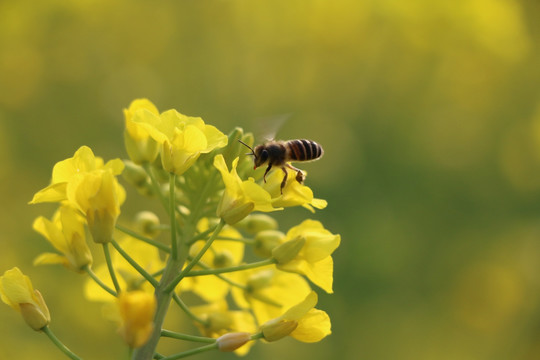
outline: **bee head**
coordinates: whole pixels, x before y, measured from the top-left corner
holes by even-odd
[[[245,146],[250,150],[251,150],[251,153],[247,153],[246,155],[249,155],[254,157],[255,168],[257,168],[258,157],[252,147],[251,147],[242,141],[238,139],[239,142]]]

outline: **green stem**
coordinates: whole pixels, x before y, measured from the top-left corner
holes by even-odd
[[[212,338],[197,336],[189,335],[175,332],[166,330],[162,330],[161,332],[161,336],[164,337],[172,338],[182,340],[197,342],[206,343],[210,343],[212,344],[216,342],[216,339]]]
[[[258,340],[263,338],[264,336],[262,332],[258,332],[260,333],[252,334],[251,336],[251,340]]]
[[[67,356],[71,359],[76,360],[81,360],[81,358],[76,355],[59,340],[50,329],[47,325],[41,329],[58,348]]]
[[[202,319],[193,313],[187,306],[180,298],[177,293],[173,293],[173,299],[182,310],[191,318],[195,321],[200,323],[205,326],[209,323],[208,322]]]
[[[207,240],[205,244],[197,254],[180,273],[165,289],[165,291],[172,291],[181,280],[183,278],[189,273],[192,268],[196,265],[212,244],[214,240],[221,231],[225,224],[224,220],[222,219],[215,229],[211,237]]]
[[[108,245],[109,244],[104,242],[103,247],[105,258],[107,265],[116,293],[119,293],[121,289],[120,288],[114,269],[112,262]]]
[[[167,245],[166,245],[160,242],[143,236],[129,229],[118,224],[116,224],[116,229],[132,237],[140,240],[158,248],[170,254],[171,250]],[[169,228],[168,225],[167,228]]]
[[[217,342],[213,342],[215,343],[211,344],[194,349],[190,350],[163,358],[160,360],[174,360],[182,358],[201,353],[211,350],[217,349],[219,347],[218,346]]]
[[[133,267],[149,282],[156,288],[159,284],[157,280],[151,275],[147,272],[132,258],[125,252],[115,240],[112,240],[111,242],[113,246],[128,263]]]
[[[89,265],[88,265],[84,267],[84,269],[91,278],[102,288],[109,293],[115,297],[117,296],[117,292],[116,292],[105,284],[92,270]]]
[[[184,276],[186,277],[200,276],[207,275],[215,275],[225,273],[245,270],[274,264],[276,263],[275,259],[272,258],[253,263],[240,265],[237,266],[212,269],[199,270],[191,271]]]
[[[176,213],[175,196],[176,182],[175,184],[176,176],[174,173],[169,173],[169,208],[170,224],[171,230],[170,228],[171,240],[171,254],[174,261],[178,258],[178,248],[176,236]]]
[[[241,242],[248,245],[253,245],[255,244],[255,240],[253,239],[241,238],[227,237],[223,237],[219,236],[221,237],[216,238],[216,240],[221,241],[221,240],[228,241],[234,241]]]
[[[226,277],[221,274],[214,274],[215,276],[233,286],[240,288],[244,290],[247,290],[247,286],[244,285],[236,282]],[[203,268],[204,269],[211,269],[211,267],[202,262],[199,262],[199,266]]]
[[[151,167],[150,163],[143,163],[142,165],[144,169],[149,177],[153,188],[163,205],[166,210],[167,208],[167,199],[164,197],[159,183],[155,177],[151,168]]]

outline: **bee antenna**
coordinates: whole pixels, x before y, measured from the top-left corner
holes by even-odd
[[[256,156],[252,147],[251,147],[242,141],[238,139],[238,141],[252,151],[250,152],[252,153],[248,153],[245,155],[251,155],[255,157],[256,157]]]

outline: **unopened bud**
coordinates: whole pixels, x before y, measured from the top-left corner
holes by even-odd
[[[221,209],[222,211],[218,214],[227,224],[231,225],[236,223],[244,218],[253,211],[255,205],[253,202],[250,202],[239,205],[233,204],[228,208],[226,209]]]
[[[136,188],[144,187],[147,181],[147,175],[144,169],[140,166],[129,160],[124,160],[124,164],[125,166],[122,175],[127,182],[132,185]]]
[[[284,242],[285,234],[279,231],[275,230],[265,230],[260,232],[255,236],[254,250],[255,254],[259,256],[264,258],[268,258],[272,256],[272,250]]]
[[[278,228],[278,224],[276,220],[272,217],[266,214],[251,214],[235,225],[236,227],[244,230],[250,234],[256,234],[262,231],[267,230],[274,230]]]
[[[298,237],[288,241],[284,243],[273,249],[272,255],[278,264],[285,264],[289,262],[295,258],[304,246],[307,240],[303,237]]]
[[[270,342],[276,341],[290,334],[296,329],[298,325],[298,321],[294,320],[282,320],[274,319],[267,322],[261,326],[261,332],[263,333],[264,339]]]
[[[269,270],[262,270],[264,271],[259,271],[249,276],[249,277],[246,283],[248,290],[254,292],[259,289],[267,287],[271,284],[272,279],[274,275],[273,271]]]
[[[148,211],[142,211],[137,213],[135,217],[135,224],[138,231],[143,235],[152,238],[154,238],[158,236],[160,232],[159,225],[160,227],[160,222],[159,218],[155,213]]]
[[[213,264],[214,268],[221,268],[228,267],[234,265],[234,259],[232,254],[227,250],[222,250],[224,251],[217,252],[214,257]]]
[[[250,333],[244,332],[237,332],[235,333],[228,333],[219,337],[216,341],[218,345],[218,349],[223,352],[231,352],[236,350],[252,339]]]
[[[23,303],[19,304],[20,311],[23,318],[28,325],[34,330],[38,331],[49,324],[51,319],[49,311],[45,302],[41,294],[38,290],[34,290],[35,300],[37,300],[37,304],[29,303]]]
[[[230,315],[226,313],[222,312],[213,312],[208,315],[207,324],[206,328],[212,332],[220,332],[231,327],[233,321]]]

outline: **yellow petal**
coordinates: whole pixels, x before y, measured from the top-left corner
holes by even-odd
[[[292,337],[300,341],[308,343],[318,342],[327,336],[331,334],[331,324],[330,319],[327,313],[321,310],[316,309],[312,309],[303,317],[298,322],[298,327],[289,335]]]

